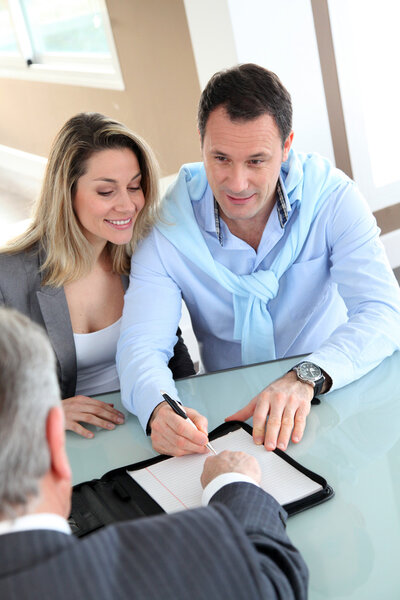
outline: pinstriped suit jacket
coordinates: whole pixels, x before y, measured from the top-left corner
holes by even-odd
[[[44,261],[44,255],[35,247],[30,251],[9,255],[0,253],[0,303],[18,310],[46,329],[48,335],[56,356],[58,377],[63,398],[75,396],[77,370],[75,347],[67,302],[63,287],[56,288],[42,285],[42,276],[40,268]],[[175,353],[169,364],[175,378],[191,375],[195,373],[188,351],[180,336],[174,350]],[[122,281],[125,291],[129,283],[129,277],[122,275]]]
[[[80,540],[62,533],[39,530],[0,535],[0,599],[5,600],[129,600],[200,600],[305,599],[307,595],[308,573],[303,560],[291,544],[285,532],[283,510],[273,498],[251,483],[232,483],[215,493],[208,507],[174,514],[146,518],[111,526]]]

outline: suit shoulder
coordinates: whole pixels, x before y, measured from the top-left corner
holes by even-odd
[[[36,248],[28,251],[19,252],[11,254],[5,253],[0,253],[0,290],[5,304],[18,306],[23,295],[40,286],[40,277],[39,273],[40,265],[39,258]]]
[[[37,248],[33,247],[32,249],[24,251],[13,253],[0,252],[0,275],[4,271],[8,271],[16,268],[19,270],[23,269],[28,270],[33,268],[37,270],[39,266],[39,256]]]

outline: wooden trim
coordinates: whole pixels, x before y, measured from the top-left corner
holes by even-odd
[[[328,5],[327,0],[311,0],[312,9],[321,69],[328,115],[335,158],[336,166],[345,172],[349,177],[353,179],[353,175],[346,131],[339,83],[332,36]]]
[[[381,233],[384,234],[400,229],[400,203],[396,203],[398,204],[392,205],[374,212],[374,215],[381,230]]]

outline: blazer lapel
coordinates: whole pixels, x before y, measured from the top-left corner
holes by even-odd
[[[63,399],[75,395],[77,370],[75,346],[73,338],[73,334],[68,307],[63,287],[59,288],[55,288],[48,286],[43,286],[40,290],[36,292],[37,298],[45,325],[49,337],[58,361],[59,371],[59,377]]]

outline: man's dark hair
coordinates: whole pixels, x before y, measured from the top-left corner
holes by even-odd
[[[292,106],[290,94],[282,84],[276,74],[256,64],[248,63],[236,66],[232,68],[220,71],[213,75],[201,95],[198,110],[198,126],[201,138],[201,143],[203,143],[207,122],[211,112],[220,106],[224,107],[232,121],[249,121],[267,113],[273,117],[279,130],[283,146],[292,128]]]

